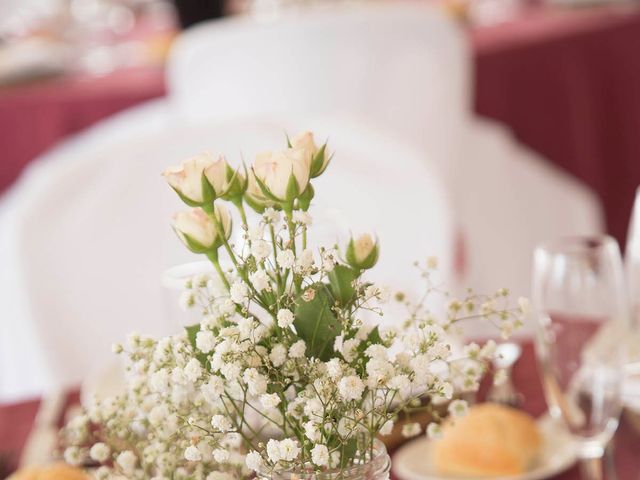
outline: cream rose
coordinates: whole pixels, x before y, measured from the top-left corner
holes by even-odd
[[[177,213],[174,217],[173,222],[173,227],[179,237],[186,246],[195,253],[203,253],[219,247],[223,241],[218,234],[216,226],[212,216],[207,213],[203,209],[198,207],[187,211]],[[223,206],[216,205],[214,210],[216,217],[221,224],[226,239],[228,239],[231,233],[231,218],[227,209]]]
[[[205,200],[205,192],[203,191],[202,178],[203,172],[214,163],[209,153],[204,153],[188,159],[182,162],[180,166],[171,168],[164,171],[163,175],[171,187],[185,200],[194,207],[197,204],[202,204]]]
[[[370,269],[377,263],[379,252],[378,242],[370,234],[366,233],[355,239],[351,238],[346,250],[346,260],[353,268],[362,269]]]
[[[253,171],[248,172],[248,183],[244,198],[249,205],[260,214],[268,207],[274,207],[274,202],[266,197],[259,186],[255,178]]]
[[[326,144],[318,148],[314,140],[314,136],[312,132],[308,131],[294,137],[289,140],[291,147],[295,149],[299,149],[304,151],[310,163],[310,175],[312,179],[322,174],[326,169],[330,161],[330,156],[326,152]]]
[[[308,131],[291,138],[289,142],[291,146],[291,148],[304,150],[306,155],[307,155],[311,158],[318,152],[318,148],[314,140],[314,136],[312,132]]]
[[[221,155],[217,160],[210,163],[204,170],[205,176],[210,184],[213,188],[216,197],[223,195],[229,187],[229,183],[227,173],[230,168],[224,156]]]
[[[229,165],[224,156],[221,155],[218,159],[206,167],[204,171],[205,176],[212,188],[215,198],[220,197],[226,199],[238,198],[243,194],[247,187],[247,179],[238,171],[236,171]]]
[[[253,166],[253,170],[256,176],[264,185],[273,196],[280,201],[287,202],[291,201],[304,192],[309,182],[310,174],[310,159],[306,154],[306,150],[290,148],[285,150],[258,154]]]

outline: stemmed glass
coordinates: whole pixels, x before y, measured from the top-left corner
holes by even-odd
[[[625,256],[625,263],[630,304],[632,319],[632,324],[636,331],[640,328],[640,188],[637,189],[628,231],[627,238]]]
[[[621,407],[622,370],[625,354],[623,336],[627,327],[628,317],[621,255],[616,241],[608,236],[566,238],[544,244],[535,249],[533,271],[533,302],[538,319],[537,351],[545,394],[550,414],[564,423],[576,441],[581,464],[582,477],[586,479],[601,479],[604,450],[617,429]]]

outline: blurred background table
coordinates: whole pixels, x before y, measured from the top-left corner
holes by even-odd
[[[26,441],[39,406],[39,400],[35,400],[11,405],[0,406],[0,457],[4,462],[5,468],[10,471],[16,467],[20,452]],[[516,365],[513,372],[513,379],[518,391],[524,395],[525,401],[523,407],[527,412],[537,417],[543,414],[546,410],[546,405],[540,383],[532,344],[528,342],[523,344],[523,355],[521,359]],[[615,466],[619,480],[636,480],[640,472],[640,458],[636,453],[636,447],[640,439],[638,432],[634,431],[630,424],[623,420],[615,436]],[[553,478],[561,480],[579,479],[578,467],[574,467],[566,472]],[[78,403],[78,392],[70,392],[67,403],[67,409]],[[61,426],[64,414],[60,415]],[[0,476],[7,473],[0,470]]]
[[[473,29],[470,36],[475,56],[475,108],[478,113],[507,124],[521,142],[533,148],[559,167],[573,174],[592,188],[601,199],[606,216],[608,231],[624,245],[628,220],[636,188],[640,183],[640,90],[640,13],[636,6],[623,6],[574,9],[535,8],[525,12],[516,20],[499,25]]]
[[[87,127],[111,115],[141,102],[163,95],[165,91],[163,73],[163,69],[159,67],[146,67],[144,68],[120,70],[103,77],[79,76],[67,77],[21,86],[6,87],[0,90],[0,143],[3,147],[0,175],[0,192],[7,188],[18,176],[23,168],[32,160],[62,139]]]
[[[608,229],[623,245],[635,189],[640,183],[640,102],[640,10],[632,7],[599,7],[576,9],[537,6],[525,9],[510,21],[488,26],[469,27],[469,37],[474,57],[475,108],[478,114],[497,120],[509,126],[520,141],[590,186],[600,196],[606,216]],[[9,186],[28,162],[63,138],[123,109],[165,93],[163,71],[159,66],[119,71],[102,77],[71,77],[0,89],[0,143],[3,147],[0,193]]]

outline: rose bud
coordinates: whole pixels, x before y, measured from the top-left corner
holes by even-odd
[[[183,201],[191,206],[198,206],[213,200],[211,197],[211,187],[203,172],[214,163],[211,158],[211,154],[205,153],[183,161],[181,165],[177,167],[170,168],[164,171],[163,175],[169,184],[178,194]]]
[[[244,198],[248,205],[254,210],[259,213],[263,213],[266,208],[276,206],[273,200],[266,197],[257,182],[253,171],[249,171],[247,177],[248,185],[244,194]]]
[[[265,196],[279,202],[291,202],[305,190],[309,182],[310,166],[310,160],[306,155],[304,150],[290,148],[282,151],[260,153],[256,158],[253,167],[257,183]]]
[[[178,236],[187,247],[195,253],[205,253],[216,249],[221,245],[223,240],[218,234],[217,228],[212,216],[206,213],[203,209],[198,207],[187,211],[177,213],[174,217],[173,227]],[[225,239],[228,239],[231,233],[231,218],[227,209],[223,206],[216,205],[214,210],[216,218],[220,223],[224,232]]]
[[[311,178],[315,178],[322,174],[326,169],[332,157],[326,153],[326,143],[319,148],[315,145],[314,137],[312,132],[305,132],[290,139],[289,142],[290,146],[295,149],[303,149],[310,160],[310,174]]]
[[[205,176],[211,187],[214,198],[221,198],[228,200],[240,198],[243,194],[247,187],[247,180],[246,175],[241,174],[239,170],[234,170],[227,162],[224,156],[221,155],[216,161],[211,163],[204,171]]]
[[[346,259],[351,267],[362,270],[372,268],[377,262],[379,254],[379,248],[377,240],[374,241],[373,237],[370,234],[366,233],[355,239],[351,238],[346,251]]]

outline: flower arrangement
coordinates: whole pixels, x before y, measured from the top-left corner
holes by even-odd
[[[365,272],[375,266],[380,252],[378,241],[370,234],[353,237],[341,251],[337,246],[312,248],[309,238],[312,219],[308,211],[314,197],[313,179],[324,173],[331,160],[327,145],[317,146],[311,132],[289,139],[284,150],[259,154],[250,168],[232,168],[223,157],[197,156],[164,173],[167,182],[191,209],[174,216],[173,227],[181,241],[194,253],[207,255],[216,272],[195,277],[188,282],[182,299],[185,308],[200,309],[202,320],[182,334],[156,340],[132,334],[126,346],[115,346],[116,353],[126,352],[128,363],[127,393],[100,401],[65,428],[67,462],[80,463],[89,459],[102,465],[97,472],[98,478],[191,478],[211,480],[276,475],[280,472],[318,473],[342,471],[371,459],[376,436],[389,434],[399,414],[408,414],[447,401],[450,415],[464,415],[467,404],[454,398],[454,393],[475,390],[494,349],[492,341],[482,347],[473,343],[456,353],[449,340],[462,320],[485,318],[507,335],[520,324],[527,302],[509,309],[506,289],[486,297],[469,292],[462,300],[452,300],[431,280],[438,263],[432,258],[418,268],[427,285],[424,297],[415,304],[397,292],[392,299],[384,289],[367,281]],[[397,328],[385,328],[365,322],[365,316],[382,315],[385,301],[401,302],[407,306],[407,318],[399,319]],[[443,294],[448,307],[439,317],[427,308],[427,297]],[[404,436],[418,435],[421,429],[418,423],[405,423]],[[436,420],[426,428],[432,438],[440,434]],[[239,241],[231,241],[233,224],[239,222]]]

